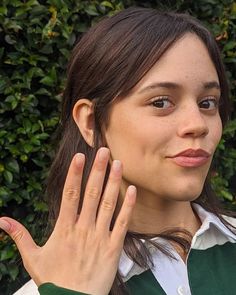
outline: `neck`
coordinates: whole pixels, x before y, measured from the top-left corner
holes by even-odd
[[[144,192],[138,189],[137,200],[129,227],[129,231],[145,234],[158,234],[163,232],[167,230],[180,228],[188,231],[193,236],[199,228],[201,224],[199,217],[195,213],[192,208],[190,201],[184,201],[168,200],[155,196],[150,193]],[[118,203],[118,209],[121,205],[122,197],[122,190],[120,199]]]

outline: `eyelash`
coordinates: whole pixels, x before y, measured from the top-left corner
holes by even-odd
[[[151,106],[152,105],[157,108],[164,109],[164,108],[159,107],[156,105],[154,105],[161,102],[165,102],[163,101],[171,103],[173,106],[173,104],[167,96],[161,96],[151,102]]]
[[[206,98],[203,100],[199,102],[199,106],[201,103],[207,102],[210,103],[208,102],[213,102],[214,104],[213,108],[204,108],[202,109],[214,110],[212,109],[217,109],[219,106],[219,102],[217,98],[213,97],[209,97],[207,98]]]
[[[219,106],[219,102],[217,98],[213,97],[206,97],[198,103],[200,108],[202,109],[209,110],[217,109]],[[168,107],[161,107],[160,104],[158,107],[157,103],[163,102],[167,102],[171,104],[170,108],[171,107],[175,106],[174,105],[171,101],[168,96],[161,96],[151,102],[151,105],[158,109],[166,109],[170,107],[166,106]],[[214,104],[214,106],[209,108],[203,107],[202,103],[203,104],[203,103],[208,102],[208,107],[210,102]],[[163,104],[161,105],[163,106]],[[202,105],[202,107],[200,106]]]

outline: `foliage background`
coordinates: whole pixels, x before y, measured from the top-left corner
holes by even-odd
[[[54,151],[53,134],[59,122],[59,113],[61,96],[65,79],[65,70],[71,49],[77,38],[89,27],[105,15],[111,15],[120,10],[132,6],[137,6],[174,9],[180,12],[188,12],[202,20],[213,33],[221,48],[231,87],[232,111],[232,120],[225,130],[223,139],[218,148],[215,162],[218,170],[214,175],[213,184],[219,196],[228,207],[234,208],[236,192],[236,141],[235,136],[236,124],[236,2],[231,0],[163,1],[139,1],[129,0],[125,1],[113,0],[108,1],[50,0],[45,1],[35,0],[24,1],[14,0],[2,0],[0,8],[0,216],[8,215],[24,223],[36,239],[40,242],[46,222],[42,215],[48,211],[42,196],[46,177]],[[28,277],[22,266],[20,258],[15,246],[5,234],[0,232],[0,295],[12,294]]]

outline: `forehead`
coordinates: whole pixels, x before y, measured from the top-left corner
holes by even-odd
[[[188,86],[192,87],[199,84],[205,83],[209,81],[214,81],[219,82],[218,76],[214,65],[211,59],[207,49],[203,42],[195,34],[189,33],[185,35],[166,51],[162,56],[134,88],[134,90],[138,90],[141,87],[145,87],[149,85],[147,84],[167,81],[176,83],[184,86]]]

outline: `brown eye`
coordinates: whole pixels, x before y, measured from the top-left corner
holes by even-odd
[[[161,97],[157,99],[153,101],[152,100],[152,105],[157,108],[164,109],[169,108],[173,106],[173,103],[166,97],[161,98]]]
[[[200,108],[204,109],[211,110],[218,108],[218,100],[215,98],[209,98],[202,100],[199,104]]]

